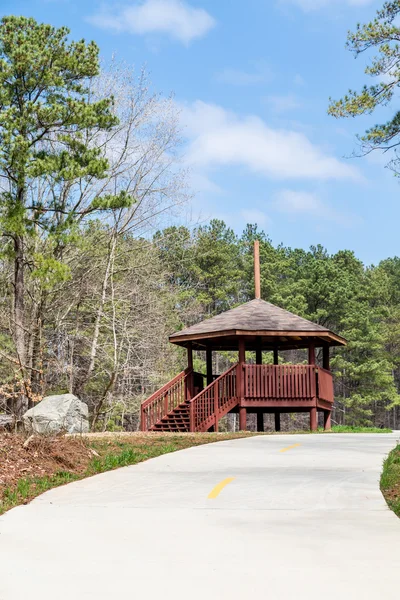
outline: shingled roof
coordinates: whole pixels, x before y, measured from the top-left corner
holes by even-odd
[[[300,347],[302,340],[315,337],[320,340],[331,345],[345,345],[346,341],[326,328],[305,319],[261,299],[256,299],[232,309],[171,335],[169,339],[173,343],[184,345],[189,341],[196,340],[199,347],[201,340],[226,337],[225,346],[233,345],[227,339],[243,335],[267,339],[275,338],[276,342],[289,341],[292,347]]]

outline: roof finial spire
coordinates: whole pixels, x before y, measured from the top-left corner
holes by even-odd
[[[260,278],[260,267],[259,244],[259,240],[254,240],[254,273],[255,295],[255,299],[261,299]]]

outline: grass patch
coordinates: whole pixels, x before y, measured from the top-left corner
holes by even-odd
[[[395,513],[400,518],[400,445],[399,445],[391,451],[384,462],[380,483],[381,490],[386,500],[388,505]]]
[[[393,431],[387,428],[367,427],[352,426],[338,425],[334,425],[331,430],[334,433],[390,433]]]
[[[51,476],[26,478],[18,480],[16,486],[11,486],[4,489],[0,503],[0,515],[14,507],[19,505],[28,503],[32,499],[51,489],[71,482],[81,478],[79,475],[74,473],[60,471]]]

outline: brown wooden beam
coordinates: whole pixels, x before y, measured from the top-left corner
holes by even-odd
[[[274,348],[273,351],[273,364],[278,366],[279,362],[278,348]]]
[[[257,431],[260,432],[264,432],[264,413],[262,412],[258,412],[257,415]]]
[[[215,382],[213,387],[214,389],[214,412],[215,418],[214,431],[218,433],[219,427],[219,400],[218,396],[219,390],[219,381]]]
[[[330,369],[330,359],[329,346],[323,346],[323,368],[329,371]]]
[[[238,370],[239,378],[238,385],[240,407],[239,412],[239,428],[242,432],[247,430],[247,412],[246,408],[242,406],[244,400],[245,394],[244,367],[246,360],[245,342],[244,338],[239,338],[238,347],[239,352],[238,361]]]
[[[193,355],[192,342],[189,342],[187,349],[187,357],[188,369],[190,372],[187,377],[186,392],[186,400],[193,398],[194,392],[194,384],[193,361]]]
[[[243,330],[231,329],[231,330],[201,333],[186,335],[178,335],[174,334],[168,338],[171,343],[179,343],[186,342],[190,340],[203,340],[224,337],[254,336],[269,337],[274,338],[284,336],[290,338],[297,338],[304,339],[317,338],[321,340],[321,346],[323,342],[335,342],[339,345],[346,345],[347,343],[345,339],[331,332],[296,331],[279,331],[257,330]]]
[[[312,398],[300,400],[296,398],[290,399],[275,399],[245,398],[241,403],[241,405],[247,408],[251,408],[255,409],[260,408],[270,408],[275,409],[288,408],[292,407],[294,413],[299,409],[304,408],[311,409],[309,408],[316,405],[315,398]]]
[[[324,430],[327,431],[331,430],[331,411],[324,411]]]
[[[254,240],[254,273],[255,295],[255,299],[261,299],[261,294],[260,271],[260,261],[259,244],[259,240]]]
[[[315,344],[313,343],[312,342],[309,346],[309,354],[308,361],[310,365],[315,365],[316,361],[315,356]]]
[[[275,414],[275,431],[279,432],[280,430],[281,432],[280,412],[276,411]]]
[[[238,346],[239,352],[239,362],[240,364],[244,364],[246,362],[245,349],[245,341],[243,338],[239,338]]]
[[[327,410],[331,410],[332,408],[333,402],[331,402],[318,398],[317,399],[317,408],[320,409]]]
[[[209,385],[213,382],[212,361],[212,351],[210,346],[207,346],[206,351],[206,377],[207,385]]]
[[[257,339],[256,356],[256,364],[261,365],[263,361],[262,360],[262,344],[261,339]]]
[[[246,431],[247,429],[247,411],[245,407],[241,406],[239,410],[239,430],[242,431]]]
[[[312,407],[310,413],[310,430],[312,431],[316,431],[318,427],[317,414],[317,409],[316,407]]]

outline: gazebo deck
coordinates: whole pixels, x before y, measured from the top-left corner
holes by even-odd
[[[311,413],[311,429],[316,428],[316,410],[322,410],[326,415],[331,409],[334,401],[332,373],[322,368],[311,365],[295,365],[291,364],[275,365],[257,365],[237,363],[197,393],[191,386],[193,381],[206,376],[187,369],[149,398],[142,406],[142,430],[165,431],[206,431],[211,428],[217,431],[219,420],[229,412],[235,412],[243,408],[250,412],[293,412],[306,411]]]

